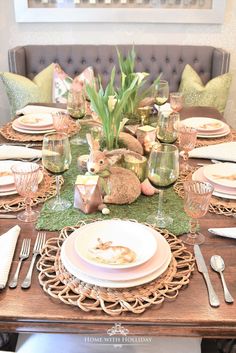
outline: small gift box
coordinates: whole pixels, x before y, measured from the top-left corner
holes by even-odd
[[[78,175],[75,183],[74,200],[74,207],[79,209],[83,212],[87,214],[95,212],[98,210],[98,206],[102,204],[102,197],[98,182],[99,178],[99,176],[94,176]]]

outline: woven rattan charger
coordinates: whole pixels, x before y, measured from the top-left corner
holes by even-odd
[[[70,234],[73,231],[88,223],[98,221],[96,220],[90,220],[86,221],[80,221],[76,227],[65,227],[61,232],[58,238],[52,238],[47,241],[42,256],[37,265],[39,272],[39,281],[46,293],[52,297],[57,299],[66,304],[76,306],[84,311],[102,311],[110,315],[118,315],[124,312],[131,312],[136,314],[140,314],[152,305],[156,305],[160,306],[165,300],[175,300],[179,293],[179,290],[189,283],[190,276],[194,268],[194,260],[192,254],[186,249],[181,240],[166,230],[154,229],[160,232],[165,238],[169,244],[172,252],[172,259],[168,268],[160,277],[148,283],[134,287],[121,289],[100,287],[81,281],[68,272],[63,265],[60,258],[61,246]]]

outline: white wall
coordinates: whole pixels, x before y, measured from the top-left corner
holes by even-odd
[[[0,71],[8,71],[7,54],[7,50],[12,47],[19,45],[32,44],[130,44],[134,43],[139,44],[195,44],[210,45],[227,49],[231,54],[231,72],[236,73],[236,0],[227,0],[224,25],[207,25],[165,24],[117,24],[85,23],[81,24],[77,23],[16,23],[14,17],[14,11],[13,0],[0,0],[0,41],[1,45],[0,54]],[[236,95],[236,79],[234,79],[232,84],[231,91],[225,114],[226,119],[236,127],[236,103],[234,98]],[[1,124],[9,119],[9,111],[7,99],[2,86],[0,86],[0,120]]]

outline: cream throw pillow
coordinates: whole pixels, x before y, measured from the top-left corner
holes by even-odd
[[[213,107],[217,109],[222,113],[223,113],[226,105],[230,86],[232,77],[230,73],[228,73],[218,76],[207,82],[208,83],[204,86],[201,79],[195,70],[191,66],[187,64],[184,69],[182,75],[181,82],[179,87],[179,91],[184,93],[185,103],[188,106],[208,106]]]
[[[26,105],[30,103],[48,103],[52,102],[52,81],[54,64],[51,64],[34,77],[32,81],[29,79],[23,76],[8,72],[1,72],[0,77],[5,87],[8,97],[11,109],[11,114],[15,115],[16,110],[23,108]]]

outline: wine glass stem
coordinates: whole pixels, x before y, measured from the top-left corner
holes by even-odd
[[[61,202],[60,189],[60,176],[58,175],[56,175],[56,202],[59,203]]]
[[[196,234],[198,226],[198,220],[196,219],[191,219],[190,222],[190,231],[189,235],[192,239],[196,238]]]
[[[31,205],[32,201],[30,197],[27,196],[25,199],[25,203],[26,207],[25,208],[25,212],[27,215],[31,213],[32,212],[32,208]]]
[[[160,189],[159,191],[159,195],[158,206],[157,215],[158,217],[162,217],[163,215],[163,202],[164,190]]]
[[[183,156],[183,162],[184,160],[183,165],[183,169],[184,171],[188,171],[188,163],[189,155],[188,151],[184,151]]]

